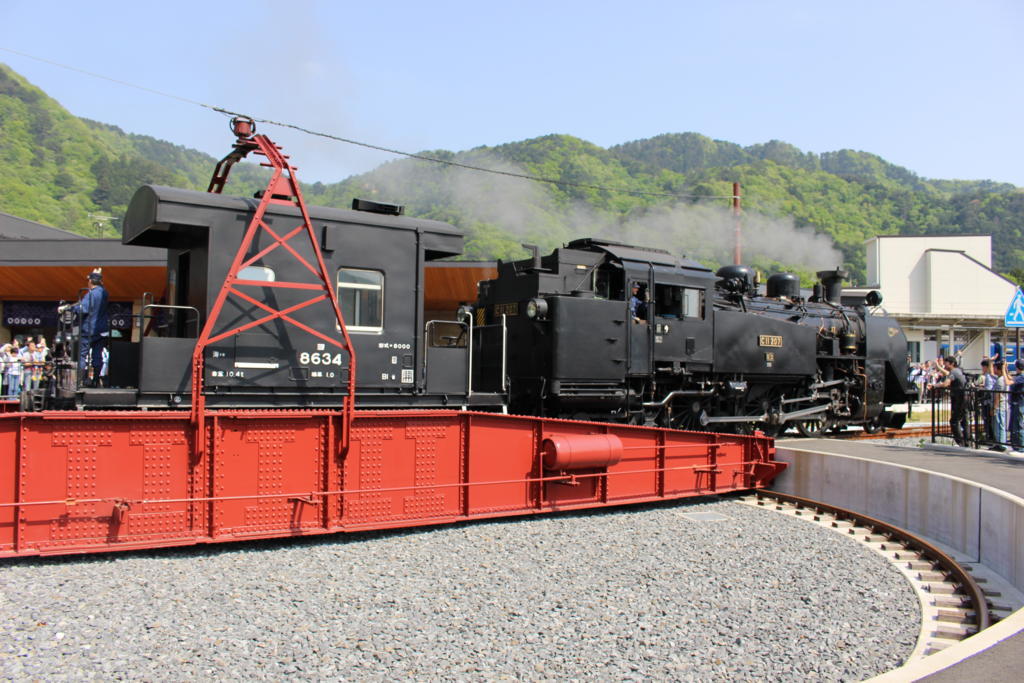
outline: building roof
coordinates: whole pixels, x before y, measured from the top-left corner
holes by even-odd
[[[119,239],[89,239],[74,235],[74,239],[16,239],[4,242],[0,252],[0,299],[49,300],[74,299],[80,289],[84,287],[86,276],[95,267],[103,267],[104,285],[112,298],[137,299],[145,290],[160,296],[166,285],[166,250],[122,245]]]
[[[923,253],[938,252],[951,253],[960,255],[1016,287],[1017,283],[994,270],[994,269],[970,255],[966,252],[962,250],[934,248],[929,248]]]
[[[83,239],[80,235],[48,226],[37,222],[0,212],[0,240],[52,239]]]
[[[957,233],[955,234],[927,235],[876,235],[865,239],[865,243],[878,239],[902,239],[907,240],[918,239],[950,238],[967,237],[984,237],[991,238],[992,234],[982,233]]]
[[[74,235],[70,238],[35,239],[25,238],[5,243],[0,251],[0,266],[22,267],[26,266],[63,265],[102,266],[111,265],[140,266],[166,266],[167,254],[165,249],[123,245],[120,239],[92,239]]]

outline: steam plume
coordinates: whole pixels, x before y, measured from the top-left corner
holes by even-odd
[[[418,162],[400,161],[384,165],[363,178],[362,188],[407,205],[421,214],[441,205],[455,206],[463,218],[494,225],[524,241],[552,248],[577,237],[597,237],[663,249],[677,255],[723,263],[732,262],[734,217],[727,206],[681,202],[668,206],[659,206],[625,217],[602,211],[581,201],[567,203],[556,198],[546,186],[535,182]],[[743,256],[748,262],[769,260],[814,271],[839,267],[843,258],[828,235],[818,233],[811,227],[797,227],[792,217],[778,218],[747,211],[741,216]],[[469,164],[520,173],[524,170],[492,156],[469,152]]]

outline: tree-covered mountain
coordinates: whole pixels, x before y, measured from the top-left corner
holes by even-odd
[[[831,259],[844,261],[861,283],[864,277],[864,240],[877,234],[993,234],[995,269],[1008,274],[1024,276],[1024,192],[1011,185],[988,181],[928,180],[872,154],[847,149],[815,155],[778,140],[746,147],[685,132],[624,143],[607,149],[568,135],[557,135],[459,152],[441,150],[421,153],[432,158],[538,177],[557,182],[537,182],[404,158],[336,184],[315,183],[303,187],[309,203],[346,207],[356,195],[404,204],[408,214],[448,221],[467,231],[467,258],[507,258],[523,256],[522,241],[549,248],[578,236],[593,235],[661,246],[711,262],[725,260],[731,252],[732,220],[728,207],[733,181],[742,183],[745,259],[764,268],[792,267],[805,274]],[[137,186],[151,182],[204,190],[216,160],[200,152],[74,116],[11,70],[0,64],[0,211],[89,235],[96,234],[97,215],[119,217]],[[261,168],[243,163],[234,170],[227,191],[246,195],[261,186]],[[831,252],[830,238],[840,253]]]
[[[929,180],[870,153],[845,150],[814,155],[779,141],[742,148],[732,143],[712,140],[693,133],[663,135],[614,147],[610,150],[649,169],[666,168],[684,173],[692,186],[722,193],[731,181],[743,184],[744,206],[768,213],[792,215],[799,224],[811,225],[833,237],[856,272],[863,274],[863,241],[872,235],[987,234],[993,235],[993,263],[996,270],[1018,276],[1024,273],[1024,252],[1020,248],[1024,222],[1024,191],[1010,184],[989,181]]]
[[[367,174],[351,178],[332,189],[331,200],[344,200],[364,192],[406,202],[411,212],[450,220],[470,230],[469,252],[515,253],[522,236],[548,247],[586,232],[587,222],[579,219],[580,207],[590,210],[591,224],[610,237],[628,231],[633,224],[667,207],[721,207],[719,214],[699,214],[717,222],[718,233],[731,232],[726,216],[733,181],[741,183],[745,221],[753,215],[777,219],[789,217],[802,232],[787,232],[774,222],[767,225],[780,230],[778,255],[745,253],[756,265],[809,265],[798,260],[787,264],[784,254],[795,246],[786,239],[807,240],[809,229],[830,236],[859,282],[865,283],[865,240],[876,235],[993,234],[994,267],[1002,273],[1024,275],[1024,249],[1019,248],[1024,227],[1024,192],[1013,185],[988,181],[928,180],[870,153],[843,150],[816,155],[779,141],[745,147],[692,133],[662,135],[605,149],[571,136],[556,135],[459,153],[433,153],[452,161],[490,166],[505,164],[521,172],[562,181],[619,188],[620,192],[553,184],[525,190],[519,181],[467,179],[468,172],[406,160],[389,163]],[[510,193],[520,205],[510,213],[526,215],[524,230],[507,237]],[[698,244],[680,244],[678,250],[692,253]]]
[[[156,183],[191,188],[206,188],[215,160],[208,155],[153,138],[125,133],[116,127],[73,116],[51,98],[4,65],[0,63],[0,210],[21,217],[87,235],[96,235],[104,229],[109,237],[116,228],[104,216],[121,217],[135,188],[144,183]],[[240,168],[238,185],[253,184],[259,172],[257,168]]]

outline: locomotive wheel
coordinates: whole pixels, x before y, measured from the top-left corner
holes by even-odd
[[[671,427],[689,431],[707,431],[707,427],[701,423],[701,412],[686,411],[681,414],[674,416]]]
[[[703,408],[699,402],[694,402],[687,407],[685,407],[672,414],[667,413],[666,411],[661,411],[656,420],[658,425],[678,429],[689,431],[709,431],[709,429],[702,419],[705,415]]]
[[[876,434],[884,429],[880,415],[863,424],[863,431],[868,434]]]
[[[807,438],[819,438],[827,432],[831,425],[831,421],[826,417],[820,416],[815,418],[799,421],[796,425],[798,430],[801,435]]]

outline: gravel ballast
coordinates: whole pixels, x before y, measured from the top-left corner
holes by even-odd
[[[0,642],[0,675],[5,678],[178,680],[203,678],[400,679],[795,680],[861,680],[898,666],[913,649],[921,623],[917,598],[906,580],[879,555],[825,528],[726,499],[706,498],[690,502],[392,532],[96,556],[0,562],[2,638]],[[696,512],[723,515],[722,521],[696,520],[683,515]]]

